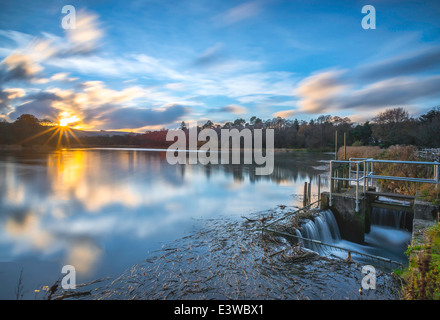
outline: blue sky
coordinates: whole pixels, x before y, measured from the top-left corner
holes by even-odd
[[[243,118],[247,120],[254,115],[266,119],[277,116],[307,120],[326,114],[350,117],[354,121],[363,121],[390,107],[405,107],[414,117],[440,104],[440,3],[436,1],[339,1],[291,1],[283,0],[217,1],[213,0],[89,1],[10,1],[0,0],[0,117],[12,121],[24,112],[54,119],[69,116],[80,120],[72,125],[82,129],[143,131],[147,129],[177,127],[179,122],[192,120],[222,122]],[[376,10],[376,30],[364,30],[361,25],[363,5],[373,5]],[[76,10],[76,29],[62,29],[61,22],[65,15],[61,12],[63,5],[73,5]]]

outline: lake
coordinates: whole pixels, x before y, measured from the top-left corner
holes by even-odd
[[[172,241],[198,230],[206,219],[222,217],[236,218],[282,205],[301,206],[304,182],[312,180],[312,194],[317,197],[317,176],[323,173],[321,191],[327,191],[327,162],[335,157],[328,153],[282,152],[275,154],[275,165],[273,173],[267,176],[256,176],[254,165],[168,165],[165,151],[142,149],[67,149],[48,153],[0,151],[0,299],[15,299],[17,287],[21,282],[23,298],[32,300],[36,295],[35,291],[43,286],[50,286],[63,275],[60,271],[64,265],[73,265],[76,270],[76,281],[80,283],[107,276],[116,276],[132,265],[147,258],[149,253]]]

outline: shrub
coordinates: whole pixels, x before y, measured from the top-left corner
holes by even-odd
[[[400,276],[402,277],[404,283],[402,289],[402,298],[406,300],[440,300],[440,223],[426,230],[424,245],[411,245],[406,252],[410,257],[409,266]]]

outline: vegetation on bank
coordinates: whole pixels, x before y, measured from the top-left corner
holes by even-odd
[[[435,225],[425,231],[425,240],[423,244],[411,245],[406,252],[409,257],[409,266],[404,271],[397,273],[403,281],[401,293],[402,299],[409,300],[440,300],[440,223],[436,223]]]

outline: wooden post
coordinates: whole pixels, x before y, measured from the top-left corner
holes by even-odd
[[[308,205],[312,204],[311,203],[311,177],[310,180],[308,187]]]
[[[338,142],[338,133],[336,129],[335,134],[335,160],[338,160],[338,148],[337,150]]]
[[[329,201],[329,205],[331,208],[332,204],[332,200],[333,186],[332,181],[333,183],[333,164],[331,160],[330,162],[330,180]]]
[[[303,203],[303,207],[305,207],[307,202],[307,182],[305,182],[304,187]]]
[[[346,160],[346,134],[344,131],[344,160]]]
[[[346,178],[346,168],[344,164],[342,171],[343,177],[344,178]],[[346,181],[342,181],[342,185],[344,189],[346,186]]]
[[[321,179],[319,174],[318,176],[318,202],[319,202],[321,198],[320,195],[320,191]]]

